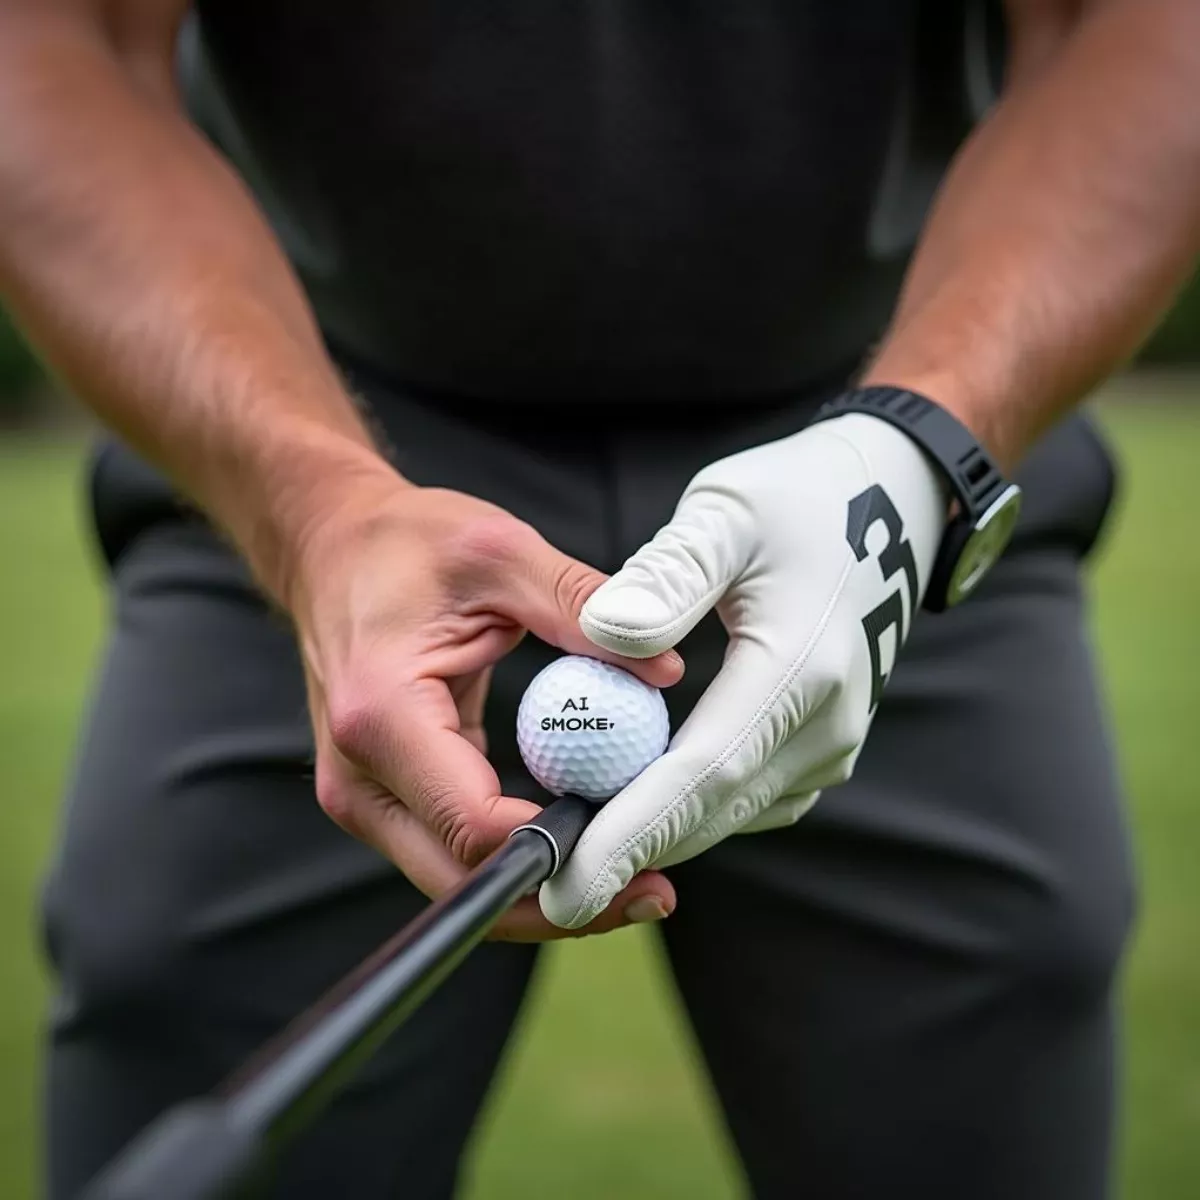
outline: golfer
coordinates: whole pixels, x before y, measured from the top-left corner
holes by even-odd
[[[670,750],[599,814],[564,870],[518,908],[280,1163],[275,1197],[446,1198],[544,941],[655,921],[755,1198],[1102,1200],[1109,1186],[1114,1108],[1113,986],[1131,922],[1131,870],[1118,784],[1088,637],[1082,568],[1110,510],[1114,469],[1078,403],[1146,339],[1200,252],[1200,7],[1192,0],[913,0],[341,0],[0,0],[0,276],[4,300],[48,362],[104,424],[88,479],[96,542],[110,579],[110,621],[45,895],[45,940],[56,983],[45,1062],[48,1196],[67,1200],[142,1126],[170,1104],[208,1088],[537,810],[514,748],[515,706],[534,672],[561,652],[597,655],[667,689],[675,734]]]

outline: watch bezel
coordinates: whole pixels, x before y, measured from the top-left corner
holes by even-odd
[[[1022,491],[1018,484],[1010,483],[970,525],[970,530],[962,546],[947,583],[945,600],[947,608],[956,605],[974,592],[1001,556],[1009,543],[1019,517],[1022,504]],[[957,519],[966,521],[965,516]]]

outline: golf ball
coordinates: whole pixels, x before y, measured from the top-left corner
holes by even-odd
[[[667,749],[670,721],[661,692],[620,668],[583,656],[564,656],[543,669],[531,682],[522,699],[517,716],[517,743],[525,764],[535,779],[553,795],[574,794],[595,801],[606,801],[621,790]]]

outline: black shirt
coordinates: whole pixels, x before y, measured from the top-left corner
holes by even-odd
[[[972,0],[198,0],[183,59],[192,112],[254,189],[299,270],[332,346],[409,384],[476,396],[701,398],[776,394],[854,364],[882,330],[930,193],[982,105],[969,47],[986,25]]]

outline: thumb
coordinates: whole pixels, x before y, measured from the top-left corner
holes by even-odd
[[[611,651],[634,658],[647,658],[662,653],[687,635],[745,570],[753,538],[747,526],[738,520],[738,511],[725,493],[704,487],[684,494],[674,518],[624,564],[621,570],[592,593],[581,611],[580,624],[589,641]]]
[[[506,606],[510,616],[540,639],[569,653],[589,656],[623,667],[654,687],[667,687],[677,682],[683,673],[683,661],[674,651],[641,653],[627,656],[618,647],[606,648],[588,640],[581,626],[581,611],[587,598],[603,585],[606,577],[602,572],[560,551],[538,534],[534,534],[522,547],[519,564],[508,580],[517,586],[507,589],[511,598]]]

